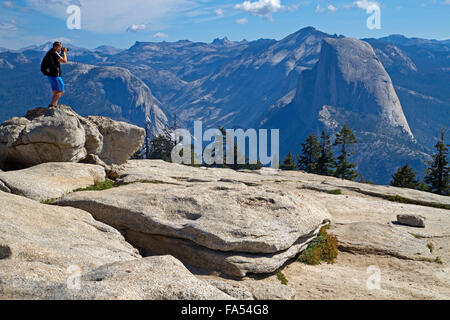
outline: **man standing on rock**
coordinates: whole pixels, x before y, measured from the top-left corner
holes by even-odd
[[[62,74],[61,69],[61,63],[68,63],[67,54],[68,49],[62,46],[61,42],[54,42],[52,49],[49,50],[43,60],[41,66],[41,72],[47,76],[52,88],[53,93],[51,103],[48,107],[57,107],[59,100],[64,93],[64,88],[65,86],[62,78],[61,77]]]

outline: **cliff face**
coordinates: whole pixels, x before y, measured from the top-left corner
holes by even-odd
[[[322,129],[333,135],[346,124],[354,131],[359,143],[357,149],[355,162],[360,164],[359,169],[365,177],[380,183],[386,182],[396,167],[407,161],[419,167],[427,155],[418,151],[415,139],[404,113],[391,79],[370,44],[361,40],[346,38],[327,38],[323,42],[319,60],[313,69],[302,72],[294,99],[289,105],[274,110],[264,116],[263,126],[267,128],[280,128],[281,144],[282,152],[288,152],[282,148],[291,148],[311,133],[319,134]]]
[[[370,117],[371,121],[376,120],[375,128],[389,127],[397,129],[413,138],[413,135],[403,112],[402,107],[393,86],[392,81],[370,45],[363,41],[348,38],[324,39],[319,62],[312,71],[302,74],[294,101],[302,114],[306,114],[310,120],[319,119],[326,128],[331,125],[320,118],[322,114],[330,106],[343,112]]]
[[[275,104],[296,88],[299,76],[302,71],[313,67],[318,60],[323,39],[332,36],[311,28],[305,28],[278,41],[260,39],[249,44],[247,48],[237,55],[217,65],[217,67],[210,75],[190,84],[189,90],[184,90],[182,94],[171,101],[180,117],[192,121],[208,113],[205,121],[214,125],[224,125],[250,127],[254,127],[261,116]]]
[[[70,70],[65,74],[71,87],[64,99],[76,107],[76,110],[83,114],[93,113],[104,115],[119,120],[124,120],[145,128],[145,121],[147,117],[151,119],[153,135],[160,135],[169,124],[168,118],[162,109],[161,104],[153,95],[149,87],[140,79],[134,75],[127,69],[119,67],[103,66],[101,67],[76,63],[70,66]],[[98,104],[98,108],[92,108],[92,102]],[[83,91],[83,95],[78,94]]]

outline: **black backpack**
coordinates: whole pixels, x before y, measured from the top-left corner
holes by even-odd
[[[49,50],[51,51],[48,51],[41,64],[41,72],[46,76],[60,76],[61,72],[60,73],[60,69],[53,59],[52,56],[53,49]]]

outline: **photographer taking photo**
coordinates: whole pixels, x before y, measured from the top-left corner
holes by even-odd
[[[63,80],[61,77],[62,74],[61,69],[61,63],[67,63],[67,52],[69,51],[67,48],[63,48],[62,43],[57,41],[58,42],[54,42],[52,49],[48,51],[41,64],[41,72],[46,76],[47,76],[52,88],[52,97],[51,104],[47,107],[57,107],[59,100],[64,93],[65,87]]]

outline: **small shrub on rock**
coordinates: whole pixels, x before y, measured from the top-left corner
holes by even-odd
[[[312,265],[317,265],[324,261],[328,263],[333,263],[337,257],[338,253],[338,242],[336,237],[327,233],[327,227],[323,227],[320,231],[316,239],[313,240],[306,250],[302,252],[297,261],[307,264]]]
[[[326,192],[333,195],[341,195],[342,193],[343,192],[339,189],[334,189],[336,190],[332,190],[326,191]]]
[[[106,179],[106,180],[101,182],[99,181],[95,182],[95,184],[86,188],[83,188],[74,190],[74,192],[89,191],[99,191],[113,188],[114,187],[114,183],[112,180]]]
[[[281,281],[280,282],[284,285],[287,285],[288,283],[288,281],[284,274],[279,270],[278,270],[276,274],[277,275],[277,279]]]

